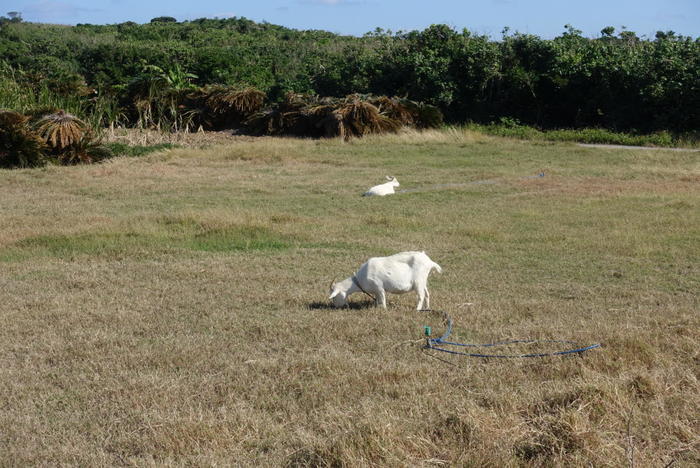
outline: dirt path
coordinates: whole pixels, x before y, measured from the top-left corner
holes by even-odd
[[[625,145],[603,144],[589,144],[579,143],[578,146],[595,148],[618,149],[650,150],[676,151],[687,152],[696,152],[700,151],[700,149],[688,148],[679,148],[657,147],[637,146]]]

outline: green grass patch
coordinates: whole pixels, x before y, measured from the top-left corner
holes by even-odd
[[[292,240],[265,227],[253,226],[235,226],[216,229],[202,230],[193,225],[184,228],[170,225],[170,228],[145,232],[84,233],[73,235],[42,235],[24,239],[5,249],[0,250],[0,261],[8,262],[17,261],[38,256],[46,256],[69,260],[79,256],[102,257],[117,257],[148,256],[154,254],[174,253],[181,250],[209,252],[258,251],[272,251],[290,248],[293,244]]]
[[[50,256],[64,259],[78,255],[85,255],[96,256],[123,253],[137,247],[146,247],[157,242],[154,238],[137,233],[90,233],[74,235],[44,235],[23,239],[15,244],[16,248],[29,252],[35,255]]]
[[[291,242],[274,233],[267,228],[259,227],[241,227],[215,230],[196,235],[183,242],[183,246],[192,250],[211,252],[246,251],[253,250],[258,251],[281,250],[291,247]]]
[[[544,141],[559,141],[598,144],[610,144],[637,146],[682,147],[695,148],[700,146],[700,133],[696,132],[674,133],[663,131],[647,134],[638,134],[630,132],[618,132],[601,128],[563,129],[542,130],[537,128],[521,124],[517,121],[512,119],[502,119],[501,123],[485,125],[481,124],[468,124],[467,128],[491,135],[527,140]]]
[[[138,157],[164,150],[178,148],[182,146],[170,143],[162,143],[151,145],[130,145],[125,143],[115,142],[107,143],[104,145],[109,148],[115,156]]]

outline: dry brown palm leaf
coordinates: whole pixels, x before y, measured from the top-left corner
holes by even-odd
[[[326,115],[328,112],[332,112],[334,108],[333,106],[324,104],[319,105],[309,106],[303,109],[304,114],[312,116]]]
[[[380,114],[379,118],[377,122],[378,126],[377,127],[379,131],[378,133],[393,133],[398,131],[402,126],[401,122],[384,115]]]
[[[29,119],[29,117],[14,111],[8,110],[0,110],[0,124],[3,128],[7,128],[24,125]]]
[[[57,158],[60,163],[65,165],[84,164],[94,163],[113,156],[111,150],[102,144],[100,140],[96,139],[91,132],[87,132],[84,136],[69,147],[58,154]]]
[[[262,135],[274,135],[284,133],[283,116],[277,107],[273,108],[269,108],[256,113],[247,118],[244,123],[253,134]]]
[[[55,113],[46,115],[37,122],[37,132],[52,148],[60,150],[69,146],[81,140],[88,130],[87,126],[82,120],[71,114],[61,110]]]
[[[215,112],[223,114],[235,111],[245,116],[253,114],[261,109],[266,98],[266,94],[260,90],[250,87],[243,89],[238,89],[227,87],[214,87],[206,100],[206,104]]]
[[[416,126],[420,128],[434,128],[443,125],[443,113],[435,106],[427,104],[420,102],[422,103],[416,103]]]
[[[342,120],[345,128],[345,138],[353,136],[362,136],[366,134],[392,132],[397,131],[401,125],[399,122],[381,114],[376,106],[355,96],[349,96],[345,105],[338,109],[338,113],[342,116]]]
[[[301,93],[296,93],[289,91],[285,95],[282,101],[282,106],[290,106],[294,107],[307,106],[315,102],[315,97],[313,96]]]
[[[411,126],[415,124],[415,115],[411,108],[407,106],[405,100],[402,100],[396,97],[390,98],[385,96],[381,96],[374,99],[372,102],[379,110],[381,114],[385,115],[390,118],[399,122],[404,125]]]
[[[42,165],[45,161],[45,146],[44,142],[31,128],[28,124],[30,118],[14,111],[4,110],[0,110],[0,167],[4,168],[23,167],[30,167]]]

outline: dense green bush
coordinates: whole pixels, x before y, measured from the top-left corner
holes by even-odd
[[[211,19],[177,22],[165,16],[142,25],[131,22],[105,26],[81,24],[74,27],[8,21],[0,22],[0,79],[26,91],[37,100],[49,101],[48,95],[77,100],[77,106],[59,105],[101,124],[126,124],[181,129],[197,121],[197,114],[182,115],[189,88],[216,85],[239,89],[251,86],[265,93],[271,101],[282,101],[287,92],[339,97],[357,93],[403,97],[440,107],[448,122],[494,122],[505,116],[540,128],[589,127],[648,132],[660,130],[691,131],[700,128],[700,40],[660,31],[654,38],[639,38],[632,32],[604,28],[599,38],[587,38],[569,24],[561,35],[551,40],[505,31],[500,41],[436,24],[422,31],[392,33],[378,30],[361,37],[342,36],[322,31],[300,31],[241,18]],[[8,92],[0,92],[0,106],[25,110],[12,105]]]

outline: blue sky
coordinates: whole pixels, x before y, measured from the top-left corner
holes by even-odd
[[[257,21],[264,21],[298,29],[322,29],[343,34],[361,35],[378,27],[392,31],[422,29],[434,23],[446,23],[458,29],[466,28],[473,32],[499,38],[504,27],[508,26],[511,30],[551,38],[561,34],[565,24],[571,24],[589,37],[597,37],[602,27],[613,26],[619,32],[623,26],[639,35],[652,37],[657,30],[670,30],[696,38],[700,36],[700,0],[592,0],[582,1],[560,0],[297,0],[206,1],[151,0],[0,0],[0,14],[18,10],[26,21],[72,24],[81,23],[105,24],[132,21],[143,23],[157,16],[172,16],[181,21],[203,17],[217,17],[242,16]]]

